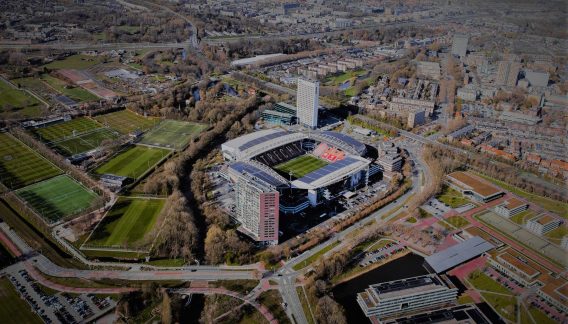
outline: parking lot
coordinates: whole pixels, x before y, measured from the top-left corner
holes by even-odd
[[[359,266],[362,267],[367,266],[376,262],[378,262],[391,256],[402,251],[406,248],[403,244],[391,242],[379,249],[375,251],[366,253],[362,261],[360,261]]]
[[[45,323],[80,323],[92,321],[107,313],[116,306],[116,302],[108,297],[104,298],[100,298],[92,294],[70,295],[66,293],[61,293],[51,294],[52,291],[39,285],[29,274],[22,265],[14,265],[7,271],[9,279],[21,296],[30,306],[34,312],[40,316]]]

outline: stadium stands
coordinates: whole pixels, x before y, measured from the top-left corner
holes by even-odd
[[[260,162],[268,166],[274,166],[299,156],[305,153],[301,146],[301,142],[295,142],[271,150],[260,155],[254,158],[255,160]]]

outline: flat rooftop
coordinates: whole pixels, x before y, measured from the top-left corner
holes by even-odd
[[[541,273],[539,271],[530,265],[530,261],[525,258],[521,255],[514,251],[510,251],[499,255],[498,258],[499,258],[512,265],[525,275],[531,278]]]
[[[515,198],[511,198],[505,203],[504,207],[510,210],[516,208],[520,206],[527,205],[527,203],[519,199]]]
[[[448,176],[451,180],[455,180],[469,187],[463,189],[469,189],[484,197],[490,197],[497,194],[502,193],[503,191],[494,186],[489,184],[485,181],[467,172],[458,171],[450,174]]]
[[[424,293],[446,287],[439,277],[435,275],[426,275],[382,283],[371,285],[370,288],[374,291],[376,296],[380,299],[386,299],[423,292]]]
[[[494,248],[494,246],[479,236],[476,236],[469,239],[442,251],[431,255],[425,258],[425,262],[437,273],[444,272],[454,267],[472,259]]]
[[[535,222],[539,224],[544,226],[558,220],[556,218],[548,214],[542,214],[531,219],[530,221]]]

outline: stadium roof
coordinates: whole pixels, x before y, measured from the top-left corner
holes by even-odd
[[[365,144],[362,143],[347,135],[341,133],[330,131],[323,131],[322,134],[333,137],[351,146],[358,152],[361,154],[365,152],[366,148]]]
[[[426,263],[437,273],[442,273],[452,268],[478,256],[494,248],[494,246],[479,236],[474,237],[449,248],[429,256],[425,258]]]
[[[275,187],[287,186],[287,183],[277,176],[271,174],[267,171],[263,170],[260,168],[251,164],[244,162],[236,162],[228,166],[233,170],[241,174],[246,173],[260,179],[265,182]]]
[[[303,177],[292,182],[293,186],[300,189],[315,189],[330,185],[336,182],[342,178],[353,174],[367,167],[371,162],[361,157],[352,156],[348,156],[342,160],[329,164],[319,169],[309,173]]]

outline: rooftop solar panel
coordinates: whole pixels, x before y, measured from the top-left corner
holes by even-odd
[[[490,250],[495,246],[478,236],[476,236],[467,240],[442,251],[431,255],[425,258],[425,260],[428,264],[436,273],[440,273],[452,268],[479,255]]]
[[[279,180],[268,173],[252,165],[248,164],[244,162],[236,162],[229,167],[240,173],[246,172],[247,173],[264,181],[273,186],[279,187],[287,184]]]
[[[323,134],[334,137],[339,140],[344,142],[352,146],[359,151],[364,151],[366,147],[364,146],[366,145],[362,143],[347,135],[341,133],[330,131],[324,131]]]
[[[312,183],[325,176],[344,167],[351,165],[351,164],[359,162],[359,160],[349,156],[344,159],[327,165],[317,170],[311,172],[297,180],[306,183]]]
[[[241,151],[243,151],[254,146],[273,139],[289,134],[288,133],[287,131],[280,131],[278,132],[272,133],[252,140],[241,145],[237,148]]]

